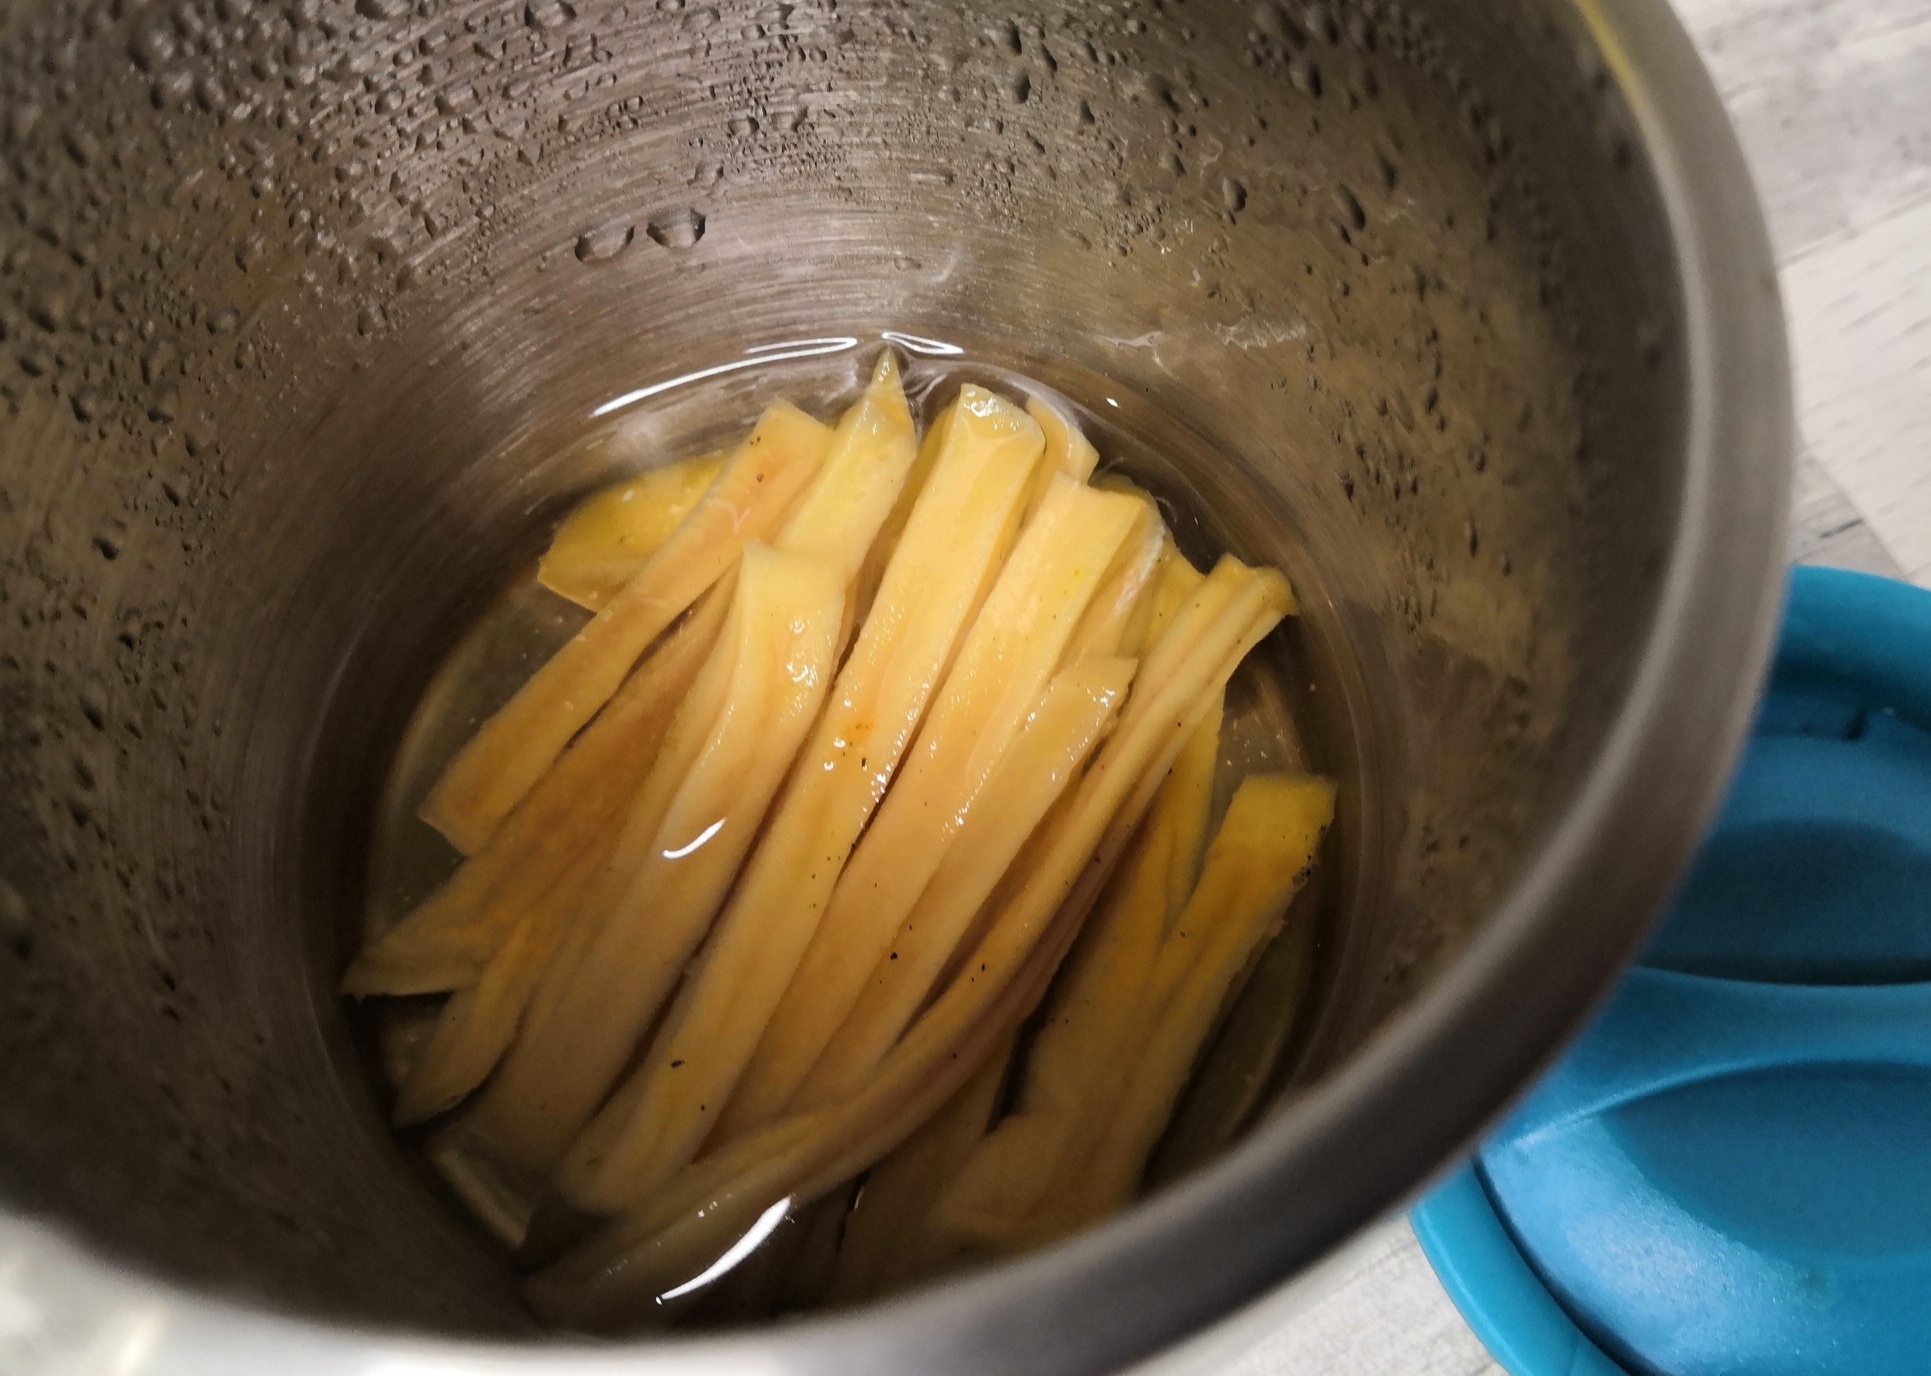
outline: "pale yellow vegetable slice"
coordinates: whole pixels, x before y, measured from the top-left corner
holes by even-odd
[[[1155,609],[1169,566],[1176,561],[1184,562],[1173,542],[1171,535],[1163,526],[1158,550],[1153,567],[1120,632],[1120,642],[1117,653],[1138,656],[1157,636],[1153,623]]]
[[[580,866],[560,879],[549,911],[539,921],[518,923],[475,983],[456,991],[440,1011],[434,1030],[399,1091],[392,1118],[398,1128],[425,1121],[453,1107],[485,1080],[512,1040],[525,1005],[564,922],[551,916],[560,912],[565,919],[574,912],[585,887]]]
[[[1155,1189],[1218,1157],[1271,1101],[1284,1102],[1275,1096],[1289,1047],[1295,1044],[1313,978],[1317,920],[1326,903],[1326,876],[1319,865],[1293,899],[1278,937],[1268,942],[1240,986],[1195,1073],[1191,1076],[1141,1180],[1141,1190]]]
[[[1269,570],[1256,574],[1227,559],[1153,648],[1141,670],[1148,690],[1129,701],[1123,720],[1079,785],[1074,805],[1056,819],[1051,837],[1033,851],[1032,871],[966,970],[919,1019],[859,1093],[837,1105],[786,1119],[693,1166],[586,1245],[530,1280],[524,1294],[542,1314],[589,1328],[620,1325],[723,1251],[777,1199],[813,1199],[889,1151],[958,1089],[990,1046],[1022,1018],[1045,986],[1176,754],[1241,659],[1278,621],[1292,599],[1284,580]]]
[[[1123,1093],[1108,1105],[1110,1124],[1092,1156],[1063,1163],[1058,1189],[1045,1201],[1043,1230],[1055,1235],[1103,1216],[1128,1202],[1199,1054],[1254,956],[1277,931],[1294,895],[1304,883],[1322,837],[1333,817],[1334,787],[1326,778],[1277,775],[1253,775],[1239,786],[1209,849],[1199,884],[1164,947],[1141,1008],[1152,1028],[1141,1050],[1127,1065]]]
[[[573,639],[548,660],[455,757],[424,803],[420,814],[466,855],[480,849],[505,816],[550,767],[569,741],[605,705],[651,642],[736,562],[746,544],[770,538],[820,468],[830,448],[832,430],[786,403],[770,406],[704,496],[643,567]]]
[[[1046,1192],[1085,1114],[1102,1112],[1093,1099],[1107,1089],[1107,1075],[1130,1051],[1140,1033],[1141,1003],[1172,917],[1183,905],[1198,872],[1218,761],[1221,703],[1217,698],[1184,747],[1136,837],[1135,849],[1081,935],[1027,1059],[1022,1103],[987,1138],[946,1189],[935,1213],[935,1228],[979,1245],[1008,1246],[1022,1234],[1026,1220]]]
[[[905,485],[916,453],[915,430],[902,388],[896,355],[888,350],[879,358],[867,390],[841,419],[820,470],[785,521],[773,543],[776,549],[824,562],[836,571],[843,584],[852,583]]]
[[[609,485],[580,502],[560,525],[538,567],[538,580],[544,587],[588,609],[597,611],[641,568],[684,519],[721,472],[729,451],[718,451],[670,463]]]
[[[1237,600],[1252,572],[1228,559],[1200,595],[1189,602],[1187,617],[1162,640],[1153,659],[1153,673],[1141,675],[1135,720],[1142,735],[1131,746],[1116,737],[1074,801],[1081,804],[1053,822],[1054,835],[1020,865],[1023,870],[1005,907],[1026,911],[1020,897],[1040,901],[1036,874],[1054,855],[1053,841],[1060,843],[1060,860],[1070,845],[1063,833],[1082,821],[1090,824],[1109,803],[1105,791],[1096,791],[1092,781],[1109,775],[1117,786],[1137,759],[1132,750],[1146,750],[1150,732],[1173,710],[1177,692],[1155,703],[1157,692],[1177,671],[1202,668],[1198,649],[1212,631],[1241,623],[1262,599],[1252,595],[1243,607]],[[787,1117],[754,1134],[756,1140],[713,1153],[682,1173],[678,1181],[683,1197],[695,1198],[717,1191],[727,1191],[744,1170],[781,1170],[764,1159],[791,1158],[826,1147],[826,1121],[836,1121],[836,1115],[809,1114]],[[960,1012],[960,998],[953,996],[950,1016],[955,1022],[936,1028],[932,1020],[920,1024],[928,1047],[942,1046],[942,1038],[961,1027],[971,1030],[971,1003]],[[896,1105],[881,1086],[888,1077],[883,1076],[862,1098],[883,1115],[898,1107],[909,1116],[917,1113],[917,1099],[907,1109]],[[908,1082],[908,1054],[902,1050],[892,1069],[899,1072],[902,1089]],[[1097,887],[1101,864],[1080,873],[1078,883]],[[993,982],[978,982],[982,1000],[998,1000],[1000,993]],[[631,1217],[633,1228],[647,1229],[652,1214]],[[950,1045],[950,1067],[959,1068],[962,1049]],[[1008,933],[1023,929],[1023,919],[1008,921]],[[1066,907],[1084,914],[1075,896]],[[662,1222],[670,1222],[676,1213],[662,1211]],[[866,1165],[860,1153],[854,1171]],[[1033,884],[1032,894],[1024,894],[1028,884]],[[735,1197],[746,1198],[742,1188]],[[1040,979],[1050,976],[1050,966]]]
[[[583,843],[579,867],[549,878],[530,905],[526,923],[485,972],[477,986],[460,992],[445,1010],[438,1031],[399,1096],[397,1121],[414,1122],[445,1110],[482,1081],[510,1043],[525,1004],[588,888],[588,877],[615,841],[599,834]],[[840,422],[829,457],[776,538],[780,550],[823,563],[848,579],[896,497],[912,459],[912,423],[899,382],[895,357],[888,352],[881,358],[868,391]],[[669,803],[661,784],[675,779],[687,762],[681,752],[669,750],[655,796]],[[634,824],[647,833],[658,814],[647,808]],[[544,875],[519,876],[525,887],[544,885]]]
[[[1085,437],[1074,419],[1056,404],[1036,395],[1028,400],[1026,411],[1042,429],[1046,444],[1045,456],[1028,510],[1029,517],[1044,500],[1053,476],[1062,475],[1082,484],[1089,480],[1098,462],[1098,452]]]
[[[610,1208],[693,1157],[716,1121],[814,932],[850,850],[886,789],[999,556],[1042,446],[1036,428],[1012,407],[958,409],[855,648],[839,676],[829,703],[713,936],[644,1063],[567,1157],[558,1185],[575,1203]],[[899,437],[909,452],[909,416]]]
[[[867,556],[858,580],[855,601],[857,617],[861,625],[873,603],[886,572],[944,447],[957,406],[957,398],[944,407],[920,440],[913,466],[899,497]]]
[[[714,916],[829,685],[846,590],[841,571],[817,560],[752,545],[744,552],[729,637],[730,681],[709,731],[656,826],[629,825],[587,899],[578,930],[551,961],[530,1001],[522,1028],[474,1111],[476,1127],[509,1159],[540,1170],[552,1166],[615,1081]],[[650,821],[643,809],[661,772],[654,769],[632,823]]]
[[[702,755],[732,690],[743,629],[741,603],[733,591],[728,621],[676,712],[673,723],[642,787],[614,820],[615,833],[561,884],[543,894],[541,920],[556,922],[559,947],[540,965],[493,963],[495,983],[488,996],[456,1011],[479,1032],[503,1017],[507,1000],[514,993],[526,1004],[538,981],[550,969],[569,970],[583,961],[610,908],[623,899],[629,879],[650,857],[653,840],[697,759]],[[492,1228],[517,1243],[558,1149],[538,1120],[520,1118],[514,1102],[487,1112],[479,1105],[460,1115],[431,1141],[430,1158],[451,1185]],[[506,982],[512,971],[520,976],[520,987]],[[725,580],[736,589],[736,570]],[[516,955],[499,953],[499,963]]]
[[[1157,643],[1176,614],[1198,590],[1208,575],[1203,574],[1176,548],[1160,565],[1150,590],[1147,623],[1144,633],[1146,644]],[[1293,612],[1291,592],[1289,614]]]
[[[1037,850],[1032,873],[977,954],[975,976],[956,982],[920,1020],[860,1095],[835,1107],[786,1119],[689,1168],[664,1191],[573,1254],[532,1279],[524,1291],[537,1310],[562,1321],[595,1327],[617,1326],[722,1251],[777,1198],[813,1198],[896,1145],[961,1085],[984,1050],[1026,1014],[1051,975],[1177,750],[1246,651],[1277,622],[1291,596],[1278,574],[1253,575],[1225,560],[1148,658],[1149,685],[1081,785],[1079,804],[1059,818],[1051,843]]]
[[[944,1265],[947,1249],[930,1235],[925,1223],[938,1194],[970,1157],[984,1137],[1011,1059],[1012,1036],[1008,1033],[968,1081],[914,1133],[871,1168],[862,1185],[841,1240],[829,1297],[833,1304],[849,1304],[912,1283]]]
[[[717,639],[730,605],[734,575],[727,575],[638,667],[607,706],[518,805],[481,850],[466,859],[446,882],[359,956],[343,979],[343,992],[352,996],[425,994],[464,987],[475,981],[522,917],[539,904],[564,874],[589,862],[588,853],[607,839],[653,764],[679,706]]]
[[[1126,695],[1136,662],[1118,658],[1086,658],[1055,675],[888,949],[877,961],[863,992],[801,1085],[794,1101],[801,1110],[847,1097],[868,1077],[923,1004],[970,925],[1043,817],[1077,774]]]
[[[780,1113],[858,997],[872,969],[934,871],[1057,662],[1080,615],[1140,513],[1131,498],[1101,493],[1061,476],[1025,530],[968,634],[897,779],[837,883],[822,919],[740,1082],[720,1132],[741,1133]]]
[[[1164,788],[1174,794],[1172,807],[1162,809],[1154,816],[1145,842],[1160,858],[1158,863],[1166,881],[1163,933],[1169,931],[1197,882],[1207,841],[1216,779],[1220,766],[1220,742],[1225,693],[1215,698],[1205,719],[1188,742]]]
[[[1127,493],[1138,501],[1142,512],[1135,530],[1121,546],[1112,565],[1087,609],[1068,646],[1065,659],[1070,663],[1089,655],[1104,656],[1135,653],[1138,647],[1125,645],[1127,631],[1141,605],[1151,601],[1145,595],[1170,543],[1156,507],[1144,494]]]
[[[913,432],[894,356],[888,351],[880,360],[866,394],[841,421],[824,464],[776,537],[779,550],[827,567],[842,582],[849,582],[896,498],[912,461]],[[445,1015],[445,1024],[402,1095],[397,1114],[404,1122],[439,1112],[480,1082],[508,1044],[521,1011],[587,883],[574,872],[556,879],[533,914],[534,925],[498,957],[477,988],[459,995]],[[668,751],[653,798],[664,798],[664,784],[675,781],[687,762],[678,751]],[[656,814],[646,807],[632,824],[646,834]]]

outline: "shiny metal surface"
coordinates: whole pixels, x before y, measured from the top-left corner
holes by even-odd
[[[352,0],[46,0],[1,15],[0,373],[0,1162],[21,1312],[21,1370],[113,1350],[122,1370],[441,1370],[611,1365],[661,1371],[1099,1371],[1178,1338],[1279,1282],[1425,1180],[1519,1088],[1612,977],[1687,855],[1745,724],[1777,594],[1790,435],[1782,327],[1759,216],[1725,120],[1680,30],[1654,0],[1424,0],[1308,8],[1171,0],[992,11],[861,0]],[[728,1338],[652,1343],[597,1357],[533,1332],[495,1260],[390,1141],[332,989],[356,927],[370,808],[406,714],[441,651],[585,484],[740,418],[761,395],[837,391],[887,330],[1042,379],[1169,454],[1238,548],[1286,550],[1310,611],[1298,636],[1344,777],[1342,908],[1303,1089],[1224,1161],[1068,1246],[877,1309]],[[598,444],[580,443],[597,407],[697,371],[711,375],[617,408]]]

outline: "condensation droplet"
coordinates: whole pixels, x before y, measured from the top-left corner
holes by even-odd
[[[684,207],[651,218],[645,229],[653,241],[666,248],[683,249],[691,247],[702,238],[706,227],[705,217],[692,208]]]
[[[614,258],[630,245],[635,235],[635,225],[628,220],[612,220],[583,232],[576,243],[575,254],[579,261],[590,263],[607,261]]]
[[[71,307],[67,293],[57,288],[49,288],[36,297],[28,307],[29,318],[42,329],[50,333],[59,331],[66,323]]]
[[[158,109],[166,109],[182,105],[191,94],[194,86],[194,78],[188,70],[177,69],[165,73],[155,79],[150,91],[151,102]]]
[[[1346,218],[1351,228],[1356,231],[1365,229],[1367,221],[1365,212],[1354,192],[1345,185],[1338,185],[1334,192],[1334,200]]]
[[[528,27],[547,30],[559,27],[575,17],[575,10],[562,0],[529,0],[524,9],[524,22]]]
[[[143,70],[152,73],[165,66],[177,50],[174,35],[164,22],[156,21],[144,25],[137,31],[130,45],[130,52],[133,59]]]
[[[0,876],[0,941],[4,941],[15,958],[25,960],[31,957],[34,944],[34,932],[31,911],[26,899],[12,883]]]

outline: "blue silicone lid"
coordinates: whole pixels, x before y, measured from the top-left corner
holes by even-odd
[[[1606,1009],[1468,1165],[1414,1210],[1413,1225],[1444,1286],[1498,1361],[1516,1376],[1884,1376],[1931,1372],[1931,593],[1868,575],[1809,568],[1794,570],[1776,661],[1758,723],[1724,808],[1664,924]]]

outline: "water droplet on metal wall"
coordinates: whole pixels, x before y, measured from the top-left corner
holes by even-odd
[[[675,249],[690,248],[702,238],[706,227],[705,217],[692,208],[684,207],[652,217],[645,228],[651,239],[663,247]]]
[[[635,225],[625,218],[611,221],[584,231],[580,236],[575,247],[575,255],[580,262],[591,263],[603,262],[615,258],[632,243],[635,233]]]

